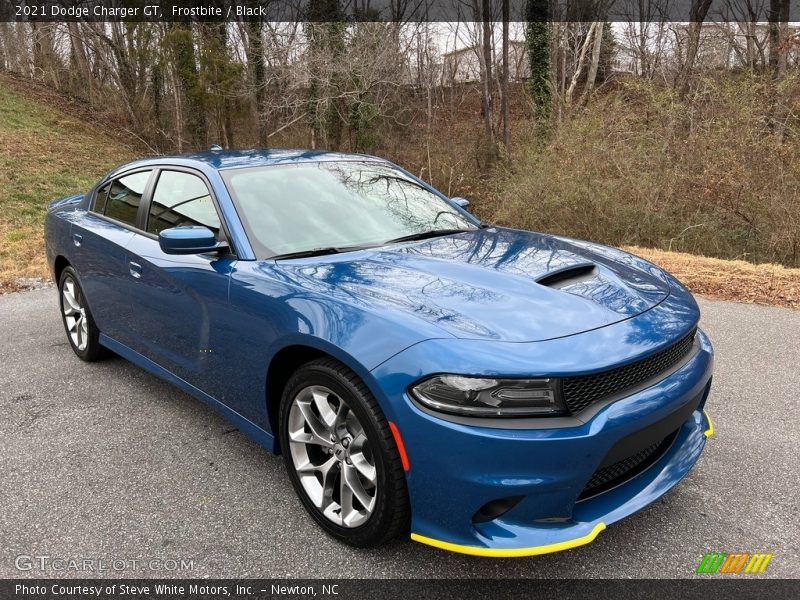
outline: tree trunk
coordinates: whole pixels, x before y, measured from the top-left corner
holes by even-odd
[[[104,37],[113,55],[113,62],[116,66],[115,70],[118,83],[122,93],[121,95],[132,122],[136,129],[140,129],[140,114],[137,109],[138,89],[139,83],[135,65],[136,50],[131,32],[132,25],[125,24],[118,22],[113,22],[109,25],[111,29],[111,39]]]
[[[638,75],[648,78],[650,77],[649,54],[648,47],[647,30],[645,24],[641,19],[638,24],[638,32],[639,40],[638,44],[639,62],[639,71]]]
[[[10,69],[10,61],[6,47],[7,41],[11,39],[9,33],[10,23],[1,22],[0,25],[0,70],[5,71]]]
[[[91,106],[93,98],[91,87],[91,79],[88,58],[84,44],[85,35],[82,31],[79,23],[71,21],[67,23],[70,41],[71,54],[70,85],[72,93],[88,100]]]
[[[785,72],[787,64],[787,49],[786,44],[788,32],[788,25],[790,0],[770,0],[768,12],[769,33],[768,34],[768,65],[774,76],[780,76]]]
[[[247,22],[248,43],[247,48],[247,59],[250,64],[253,81],[255,108],[255,114],[258,125],[258,142],[261,147],[266,147],[268,143],[268,124],[266,120],[266,68],[264,52],[262,24],[260,20]]]
[[[781,124],[783,120],[782,109],[780,109],[778,83],[785,73],[787,64],[788,46],[787,42],[789,10],[789,0],[770,0],[768,15],[769,28],[768,37],[768,67],[771,75],[768,86],[768,127],[781,140],[783,136],[783,128]]]
[[[549,0],[527,0],[526,7],[527,31],[527,50],[530,76],[528,88],[533,100],[535,112],[539,121],[546,121],[551,113],[552,104],[551,89],[552,81],[551,64],[555,64],[555,71],[558,72],[558,44],[553,42],[558,38],[558,29],[555,36],[551,34],[551,27],[556,28],[561,26],[556,24],[550,25]]]
[[[592,22],[582,45],[579,56],[578,63],[571,79],[570,85],[567,89],[565,96],[565,104],[570,105],[572,100],[573,95],[582,71],[589,46],[593,38],[598,22]]]
[[[176,69],[173,64],[168,66],[168,72],[170,77],[172,90],[175,114],[175,130],[177,141],[177,146],[178,152],[183,152],[184,134],[183,126],[184,122],[180,85],[177,78]]]
[[[604,22],[596,22],[596,25],[591,60],[588,71],[587,78],[581,101],[582,103],[587,101],[594,87],[598,71],[603,36]]]
[[[221,96],[219,104],[222,112],[221,119],[222,123],[223,137],[227,148],[231,148],[235,146],[235,134],[233,126],[232,115],[234,111],[234,103],[229,88],[228,76],[227,71],[230,67],[230,60],[228,52],[228,45],[227,24],[223,22],[219,24],[215,24],[212,29],[212,33],[217,40],[217,43],[220,50],[220,55],[217,62],[217,80],[219,91]]]
[[[55,89],[60,90],[58,75],[59,75],[53,43],[52,28],[52,24],[48,23],[39,23],[35,21],[30,21],[33,51],[33,58],[34,78],[38,78],[43,82],[51,84]]]
[[[556,51],[559,58],[559,69],[560,67],[559,81],[558,123],[562,121],[563,115],[564,102],[561,100],[566,97],[567,83],[567,35],[569,24],[562,22],[559,26],[559,37],[554,40],[556,47]]]
[[[483,106],[485,133],[485,139],[488,147],[493,148],[495,143],[493,118],[492,79],[492,33],[491,10],[491,0],[482,0],[482,21],[483,25],[482,34],[482,68]]]
[[[791,0],[783,0],[780,13],[781,25],[780,24],[781,40],[781,53],[779,57],[778,65],[779,73],[782,74],[786,71],[788,64],[789,30],[790,6]]]
[[[162,64],[157,57],[152,65],[151,76],[151,80],[153,112],[153,118],[156,131],[155,134],[157,141],[157,146],[161,147],[164,141],[163,137],[162,112],[163,71]]]
[[[502,7],[502,17],[503,23],[502,32],[502,64],[501,87],[501,95],[503,127],[503,142],[507,155],[510,151],[510,109],[509,86],[509,30],[510,8],[510,0],[503,0]]]
[[[691,19],[687,29],[687,46],[686,57],[676,80],[676,89],[680,98],[684,98],[688,92],[694,67],[694,64],[699,47],[700,38],[704,21],[707,15],[712,0],[692,0],[690,13]]]
[[[197,149],[205,147],[207,139],[207,123],[205,107],[205,94],[199,83],[195,50],[191,23],[174,22],[171,25],[174,36],[174,66],[176,78],[182,89],[186,105],[186,124],[193,146]]]

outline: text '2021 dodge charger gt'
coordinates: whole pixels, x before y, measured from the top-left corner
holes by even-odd
[[[698,328],[699,308],[684,286],[651,263],[616,249],[572,239],[486,225],[466,211],[466,200],[446,197],[401,168],[375,157],[306,151],[219,151],[135,161],[111,172],[89,192],[51,202],[46,222],[46,251],[58,288],[63,321],[71,347],[82,360],[93,361],[112,351],[204,401],[271,452],[282,452],[291,482],[307,511],[327,533],[356,546],[374,546],[406,531],[417,541],[454,551],[485,556],[523,556],[562,550],[590,542],[608,525],[657,500],[689,472],[714,429],[703,409],[711,384],[713,353],[708,337]]]

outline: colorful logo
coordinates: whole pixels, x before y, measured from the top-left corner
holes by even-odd
[[[770,553],[731,553],[718,552],[714,553],[706,553],[697,568],[696,573],[729,573],[737,574],[742,572],[749,574],[763,573],[774,555]]]

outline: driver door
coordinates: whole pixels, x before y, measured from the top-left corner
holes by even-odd
[[[200,173],[175,167],[165,167],[157,171],[155,185],[144,210],[144,222],[126,248],[132,293],[128,300],[139,315],[132,349],[202,390],[213,395],[216,390],[211,375],[220,356],[214,353],[215,343],[224,330],[220,323],[228,311],[228,281],[237,257],[227,251],[190,255],[170,255],[161,251],[157,234],[164,229],[185,225],[202,225],[214,231],[218,240],[225,240],[224,228],[208,182]]]

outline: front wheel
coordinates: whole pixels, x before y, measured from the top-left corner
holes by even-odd
[[[379,545],[394,537],[408,527],[409,514],[408,497],[403,467],[388,424],[374,397],[353,372],[331,359],[322,359],[306,364],[294,373],[285,387],[280,408],[280,439],[286,466],[293,485],[305,508],[323,529],[334,537],[352,545],[363,547]]]
[[[68,266],[62,272],[59,281],[59,296],[62,319],[69,343],[75,353],[80,359],[89,362],[101,359],[106,355],[106,350],[99,343],[99,331],[95,324],[88,306],[76,272],[72,267]]]

